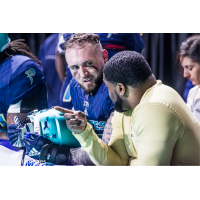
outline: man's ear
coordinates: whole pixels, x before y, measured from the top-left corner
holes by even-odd
[[[108,54],[107,50],[103,49],[102,53],[103,61],[104,59],[104,63],[105,65],[108,60]]]
[[[118,95],[123,96],[125,95],[126,91],[126,86],[122,83],[117,83],[116,87],[116,91]]]

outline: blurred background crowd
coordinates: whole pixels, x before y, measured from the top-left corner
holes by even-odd
[[[141,36],[143,40],[144,45],[144,49],[141,54],[146,58],[156,78],[162,80],[163,83],[175,89],[182,97],[186,98],[187,94],[183,95],[184,91],[187,86],[185,86],[187,81],[187,84],[191,85],[190,81],[183,77],[183,71],[178,71],[176,64],[176,55],[182,42],[186,40],[189,36],[198,35],[197,33],[142,33]],[[25,39],[25,43],[29,46],[33,54],[38,55],[40,47],[47,38],[53,34],[49,33],[9,33],[9,38],[10,36],[11,41],[18,39]],[[48,72],[51,73],[53,72]]]

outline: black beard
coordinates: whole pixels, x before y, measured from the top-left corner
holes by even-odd
[[[88,93],[92,93],[92,94],[97,92],[99,88],[103,82],[103,72],[102,75],[98,77],[95,81],[95,87],[92,89],[87,89],[83,87],[85,86],[81,85],[80,85],[83,90],[87,93],[90,94]]]
[[[115,91],[117,98],[116,102],[115,103],[115,109],[116,111],[121,113],[127,111],[122,109],[122,105],[123,101],[122,100],[116,92],[117,91]]]

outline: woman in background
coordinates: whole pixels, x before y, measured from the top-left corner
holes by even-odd
[[[181,44],[180,49],[177,55],[176,59],[178,66],[182,66],[184,71],[183,76],[191,81],[194,86],[189,92],[187,99],[187,104],[190,109],[195,116],[200,122],[200,35],[196,35],[189,38]]]

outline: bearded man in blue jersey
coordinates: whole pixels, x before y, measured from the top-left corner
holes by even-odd
[[[93,125],[94,130],[100,138],[102,138],[104,142],[108,143],[110,138],[111,130],[111,120],[113,116],[114,109],[114,105],[112,101],[109,96],[108,90],[103,81],[103,69],[105,65],[108,60],[108,52],[104,49],[102,47],[97,34],[88,34],[81,33],[77,34],[74,34],[64,45],[66,61],[73,77],[70,83],[70,90],[71,98],[74,110],[84,112],[87,117],[88,122]],[[78,149],[71,149],[71,158],[73,164],[83,164],[92,163],[87,153],[80,148]],[[54,108],[60,110],[60,107],[56,107]]]

